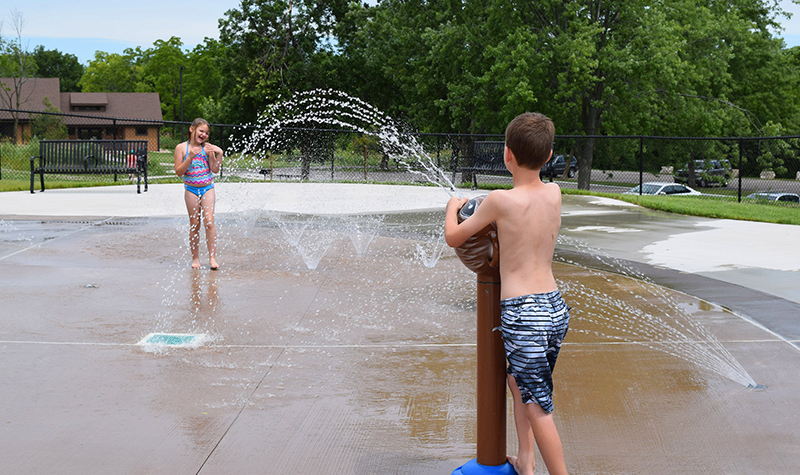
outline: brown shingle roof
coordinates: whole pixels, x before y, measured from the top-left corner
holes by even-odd
[[[65,117],[66,125],[108,125],[109,121],[100,118],[104,117],[120,119],[116,121],[116,125],[133,125],[138,124],[147,125],[143,122],[135,121],[127,121],[123,119],[142,119],[159,123],[163,120],[159,95],[156,93],[61,93],[61,110],[65,112],[90,116],[85,118],[70,116]],[[92,106],[105,105],[105,111],[90,111],[84,112],[71,110],[71,105]],[[101,101],[99,94],[106,95],[107,105],[96,102],[91,103],[86,101]],[[95,97],[87,97],[90,94]]]
[[[68,93],[70,106],[104,106],[108,104],[108,93],[98,93]]]
[[[58,78],[26,78],[21,88],[19,109],[25,110],[44,111],[46,108],[43,102],[47,97],[55,108],[60,108],[60,82]],[[0,86],[3,90],[0,93],[0,108],[4,108],[17,109],[17,104],[14,83],[18,79],[14,78],[0,78]],[[0,119],[13,119],[10,112],[0,111]],[[21,113],[19,118],[25,120],[29,119],[28,114]],[[6,89],[10,87],[10,91]]]
[[[66,125],[111,125],[110,119],[118,119],[115,125],[149,125],[145,122],[133,121],[123,119],[142,119],[160,125],[163,119],[159,95],[158,93],[60,93],[60,82],[58,78],[28,78],[22,88],[20,110],[45,111],[43,101],[46,96],[54,107],[65,113],[86,115],[90,117],[65,116]],[[11,94],[11,102],[9,102],[9,94],[5,91],[0,91],[0,108],[16,108],[15,94]],[[105,106],[105,111],[73,111],[70,106]],[[10,112],[0,111],[0,120],[11,120],[12,116]],[[11,78],[0,78],[0,83],[13,87]],[[28,121],[30,114],[20,113],[20,119]]]

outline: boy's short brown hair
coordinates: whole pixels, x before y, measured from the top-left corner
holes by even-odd
[[[542,114],[529,112],[519,115],[508,124],[505,134],[505,144],[513,153],[519,165],[533,170],[540,169],[549,159],[553,144],[554,136],[554,125],[551,119]]]

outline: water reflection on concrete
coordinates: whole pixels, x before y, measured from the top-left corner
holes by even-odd
[[[0,452],[4,473],[77,473],[103,466],[108,473],[259,473],[446,474],[475,455],[475,278],[447,248],[434,267],[425,267],[414,254],[415,245],[441,223],[439,214],[388,214],[365,253],[358,253],[344,228],[314,269],[310,271],[274,221],[262,218],[244,231],[238,217],[218,217],[221,271],[190,270],[183,229],[167,217],[100,225],[84,221],[5,221],[22,237],[0,237],[0,299],[3,303],[3,327],[0,331],[0,370],[3,375]],[[794,473],[800,471],[797,454],[800,352],[732,312],[685,295],[664,290],[670,302],[709,330],[766,390],[755,392],[699,365],[636,342],[616,339],[610,324],[595,319],[580,292],[564,291],[573,311],[571,329],[556,369],[556,416],[571,473]],[[572,264],[556,263],[557,279],[587,286],[612,298],[633,303],[638,285],[623,275],[591,272]],[[194,350],[142,351],[135,343],[152,331],[209,333],[214,342]],[[517,450],[509,411],[509,453]],[[651,294],[647,304],[656,309],[660,303]]]

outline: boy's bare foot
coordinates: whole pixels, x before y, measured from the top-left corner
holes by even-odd
[[[519,467],[518,466],[518,457],[509,455],[507,458],[508,462],[514,467],[515,472],[519,475],[533,475],[534,471],[532,466],[530,472],[525,471]]]
[[[218,270],[219,266],[215,259],[216,258],[211,257],[210,260],[210,269],[213,270]]]
[[[201,266],[199,259],[200,258],[193,258],[191,266],[192,269],[199,269]]]

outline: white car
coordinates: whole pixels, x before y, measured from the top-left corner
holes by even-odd
[[[788,202],[796,203],[800,203],[800,195],[793,193],[771,192],[758,192],[749,195],[745,197],[745,199],[758,200],[764,200]]]
[[[640,187],[637,186],[624,193],[627,194],[660,195],[693,196],[699,196],[703,194],[685,185],[677,183],[653,182],[649,182],[644,184],[643,182],[641,194],[640,191]]]

